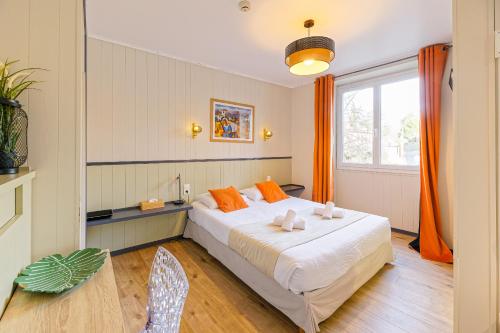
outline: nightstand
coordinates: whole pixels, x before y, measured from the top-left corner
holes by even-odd
[[[301,185],[293,184],[285,184],[287,185],[282,185],[280,186],[283,191],[288,195],[294,197],[300,197],[300,196],[303,192],[305,190],[305,186]]]

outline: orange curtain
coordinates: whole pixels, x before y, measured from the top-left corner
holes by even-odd
[[[334,107],[334,78],[331,74],[315,79],[315,116],[314,114],[315,127],[314,160],[313,173],[313,190],[312,197],[313,201],[324,203],[328,201],[333,201],[333,188],[334,190],[333,175],[332,136],[333,131]]]
[[[442,262],[453,263],[453,255],[441,236],[441,219],[438,189],[438,177],[440,138],[441,94],[442,81],[448,53],[448,48],[444,45],[440,44],[427,47],[420,50],[418,59],[419,65],[421,114],[420,125],[420,180],[421,184],[420,197],[420,253],[423,258]]]

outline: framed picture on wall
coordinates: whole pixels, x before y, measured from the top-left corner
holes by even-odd
[[[215,142],[254,143],[254,106],[250,105],[227,101],[212,98],[210,101],[211,106],[210,135],[210,141]]]

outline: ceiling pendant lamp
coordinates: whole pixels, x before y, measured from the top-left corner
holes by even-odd
[[[335,42],[330,38],[322,36],[310,36],[310,30],[314,25],[314,20],[310,19],[304,22],[304,27],[308,29],[308,37],[302,38],[294,41],[287,46],[285,52],[285,62],[289,67],[290,72],[295,75],[302,75],[300,76],[316,74],[326,71],[329,67],[335,56]]]

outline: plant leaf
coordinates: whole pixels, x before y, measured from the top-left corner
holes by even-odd
[[[104,263],[107,253],[98,248],[89,248],[76,251],[65,257],[59,254],[52,255],[44,258],[26,267],[15,280],[25,291],[49,293],[60,293],[77,285],[88,279],[100,269]]]

